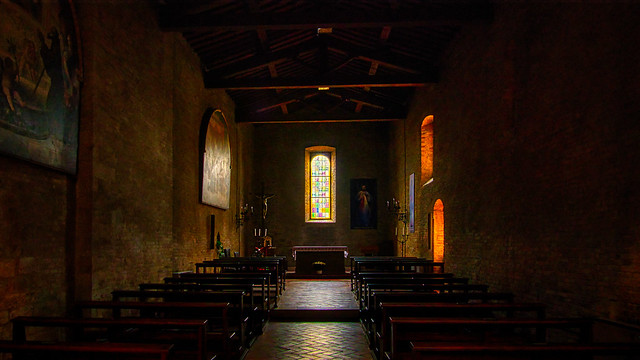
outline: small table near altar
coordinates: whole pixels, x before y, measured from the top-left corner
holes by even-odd
[[[345,275],[345,259],[348,258],[348,250],[347,246],[294,246],[292,250],[295,263],[295,274],[312,275],[316,273],[313,266],[313,262],[320,261],[327,263],[322,273],[325,275]]]

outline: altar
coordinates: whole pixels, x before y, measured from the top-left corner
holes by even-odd
[[[323,275],[341,275],[345,274],[345,259],[348,258],[348,250],[347,246],[294,246],[292,250],[295,263],[295,274],[310,275],[317,274],[312,263],[319,261],[324,262],[326,265],[323,271]]]

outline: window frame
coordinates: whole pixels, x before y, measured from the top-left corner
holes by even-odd
[[[305,149],[305,223],[336,223],[336,150],[334,147],[326,146],[313,146]],[[330,161],[330,194],[329,198],[330,204],[329,208],[330,212],[328,219],[312,219],[311,216],[311,159],[317,154],[322,154],[328,157]]]

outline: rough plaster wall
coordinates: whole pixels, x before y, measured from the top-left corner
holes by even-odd
[[[254,192],[259,195],[263,181],[266,192],[276,194],[269,201],[266,223],[278,254],[289,256],[289,266],[294,265],[291,255],[291,247],[298,245],[348,245],[351,255],[361,255],[363,246],[378,245],[381,251],[391,252],[387,237],[391,224],[383,204],[389,198],[387,145],[388,141],[388,124],[382,123],[358,124],[354,123],[336,123],[332,124],[312,124],[258,125],[255,129],[255,178],[261,180],[253,182]],[[336,173],[337,197],[337,222],[333,224],[306,224],[304,217],[304,162],[305,148],[316,144],[336,147],[337,165]],[[378,229],[356,230],[350,228],[350,182],[352,178],[377,178],[378,197],[376,201],[378,206]],[[258,214],[248,228],[259,226],[259,201],[254,198]],[[247,237],[248,248],[253,245],[251,237]]]
[[[434,182],[419,190],[418,228],[424,229],[427,214],[437,198],[443,199],[445,216],[445,258],[448,270],[490,285],[494,291],[513,291],[520,300],[543,301],[551,306],[551,313],[594,315],[640,324],[640,261],[638,171],[640,126],[637,121],[640,74],[637,66],[640,56],[638,49],[626,45],[639,42],[640,32],[637,16],[640,12],[638,4],[538,4],[528,7],[523,4],[498,5],[494,24],[471,27],[452,45],[440,83],[417,92],[406,127],[417,130],[425,115],[435,115]],[[419,171],[419,151],[408,151],[408,173]],[[416,238],[411,246],[423,255],[429,255],[423,244]],[[419,149],[419,136],[411,135],[406,138],[412,149]]]

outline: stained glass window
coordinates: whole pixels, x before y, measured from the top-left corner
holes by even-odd
[[[336,223],[336,148],[328,146],[312,146],[305,149],[305,221],[311,223]]]
[[[329,156],[326,154],[313,154],[311,161],[311,220],[327,220],[331,218],[331,162]]]

